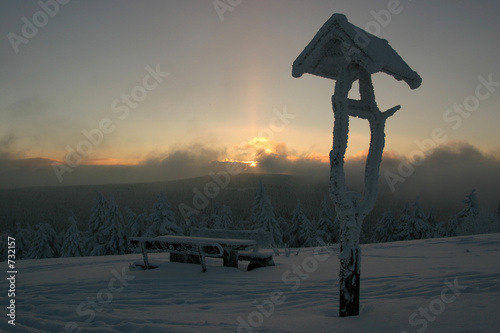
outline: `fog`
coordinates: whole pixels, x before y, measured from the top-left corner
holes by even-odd
[[[436,207],[454,205],[459,205],[463,198],[475,188],[481,204],[493,209],[500,200],[500,160],[492,155],[485,154],[466,142],[454,142],[439,147],[420,160],[411,161],[401,155],[385,153],[380,172],[380,195],[395,202],[412,201],[419,195],[423,205]],[[57,186],[126,183],[165,181],[203,176],[226,169],[227,165],[234,162],[222,162],[225,152],[224,148],[216,149],[198,143],[161,154],[151,156],[138,165],[127,166],[81,165],[67,169],[61,176],[62,182],[57,178],[53,165],[54,161],[46,159],[14,159],[6,153],[0,154],[0,188],[9,188],[39,186]],[[296,175],[309,182],[328,182],[329,165],[315,157],[289,155],[285,144],[281,144],[271,153],[259,152],[255,153],[257,164],[255,168],[241,162],[237,171],[243,173],[263,173]],[[345,166],[348,186],[353,190],[362,191],[364,172],[365,156],[360,155],[346,159]]]

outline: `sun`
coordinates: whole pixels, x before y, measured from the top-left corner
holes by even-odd
[[[256,167],[256,163],[255,162],[251,162],[253,163],[250,163],[251,168],[252,167]]]

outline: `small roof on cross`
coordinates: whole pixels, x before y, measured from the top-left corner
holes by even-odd
[[[392,76],[396,79],[405,81],[413,90],[421,85],[422,80],[418,73],[412,70],[387,41],[369,33],[348,22],[344,14],[333,14],[331,18],[324,24],[311,41],[293,63],[292,72],[293,77],[299,77],[306,73],[336,80],[338,76],[339,65],[356,64],[363,68],[371,74],[383,72]]]

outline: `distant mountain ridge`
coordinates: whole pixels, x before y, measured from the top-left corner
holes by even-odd
[[[128,207],[137,213],[150,209],[161,192],[165,193],[177,216],[178,225],[181,225],[184,221],[179,211],[179,204],[184,204],[196,209],[195,203],[196,193],[204,193],[207,185],[211,191],[220,186],[210,175],[187,179],[147,183],[61,186],[55,187],[35,187],[8,189],[0,189],[0,231],[13,228],[16,222],[35,224],[42,222],[50,223],[59,232],[67,229],[69,216],[74,212],[80,226],[85,228],[98,190],[106,196],[113,195],[124,215],[124,208]],[[322,199],[329,194],[329,179],[318,176],[306,177],[278,174],[267,174],[245,173],[230,177],[227,186],[223,186],[217,194],[212,193],[206,197],[208,204],[202,209],[198,209],[200,214],[210,214],[213,203],[227,204],[232,208],[234,222],[248,219],[255,192],[261,180],[271,200],[276,216],[282,216],[288,221],[291,217],[291,213],[300,200],[305,213],[310,219],[317,219]],[[414,202],[415,198],[406,198],[400,193],[394,194],[381,188],[376,206],[372,213],[365,219],[364,228],[371,228],[386,208],[391,208],[395,216],[399,215],[406,201]],[[446,220],[450,214],[456,213],[461,203],[457,201],[456,206],[441,206],[436,202],[434,207],[438,219]],[[220,180],[220,185],[225,182]]]
[[[17,220],[23,223],[33,223],[46,222],[50,223],[59,231],[65,230],[67,226],[67,219],[73,211],[81,225],[85,225],[95,198],[95,192],[99,191],[106,196],[113,195],[119,205],[122,209],[128,207],[138,213],[150,208],[154,203],[161,192],[165,193],[178,217],[178,222],[182,224],[182,217],[177,206],[182,203],[197,209],[193,201],[198,193],[204,193],[206,185],[213,191],[214,186],[220,189],[216,195],[204,196],[209,201],[205,208],[200,210],[200,214],[209,214],[211,206],[215,202],[231,206],[235,221],[248,218],[255,191],[261,180],[268,192],[277,215],[288,216],[297,204],[297,200],[301,200],[305,212],[315,218],[319,209],[321,200],[328,194],[328,178],[323,182],[316,181],[310,184],[307,179],[295,176],[274,174],[241,174],[230,177],[228,184],[222,188],[209,176],[205,176],[187,179],[161,182],[122,184],[67,186],[63,187],[38,187],[7,189],[0,190],[0,218],[3,227],[11,228]]]

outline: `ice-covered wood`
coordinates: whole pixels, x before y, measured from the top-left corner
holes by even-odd
[[[292,74],[296,78],[306,73],[336,80],[335,89],[332,101],[334,116],[333,145],[330,154],[330,196],[335,206],[339,223],[340,234],[339,313],[340,317],[359,315],[360,272],[361,252],[359,241],[363,219],[373,208],[377,199],[379,172],[385,141],[385,121],[400,109],[399,105],[382,112],[376,104],[371,75],[378,72],[384,72],[399,80],[404,80],[413,90],[421,85],[421,77],[408,66],[386,41],[370,34],[349,23],[344,15],[334,14],[323,26],[294,62]],[[368,120],[371,134],[370,143],[365,167],[364,188],[362,193],[350,192],[346,186],[344,164],[349,132],[349,120],[350,116]],[[354,81],[359,80],[360,100],[349,99],[348,95]]]
[[[246,239],[255,241],[258,247],[265,248],[270,248],[273,240],[271,232],[267,232],[260,229],[254,230],[235,230],[219,229],[197,228],[193,228],[191,231],[191,236],[204,237],[214,238],[235,239]]]
[[[333,14],[331,18],[324,24],[311,41],[293,63],[292,76],[299,77],[306,73],[337,80],[340,74],[340,68],[345,64],[356,64],[363,68],[371,74],[382,72],[392,76],[396,79],[405,81],[413,89],[418,88],[422,81],[419,75],[411,69],[386,40],[373,35],[351,24],[343,14]],[[353,80],[357,78],[357,72],[352,72]]]

